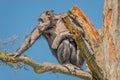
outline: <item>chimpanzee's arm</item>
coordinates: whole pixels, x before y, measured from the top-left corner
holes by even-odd
[[[40,36],[45,29],[47,29],[47,28],[50,24],[49,20],[48,22],[43,23],[39,25],[34,29],[33,30],[29,36],[28,36],[20,47],[21,48],[17,49],[18,50],[14,53],[10,55],[13,55],[15,57],[20,55],[34,44],[34,43]]]

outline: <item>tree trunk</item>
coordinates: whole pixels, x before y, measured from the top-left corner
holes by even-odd
[[[91,63],[88,58],[93,58],[94,57],[91,57],[92,53],[90,56],[88,54],[85,53],[85,51],[82,52],[83,56],[85,59],[91,71],[93,76],[93,80],[119,80],[120,78],[120,0],[105,0],[104,4],[103,15],[103,24],[102,28],[98,31],[97,32],[94,26],[90,21],[86,15],[77,7],[76,6],[71,9],[69,15],[75,19],[74,21],[75,23],[75,20],[79,23],[84,30],[86,35],[87,35],[87,41],[91,48],[92,48],[95,58],[96,64],[92,63],[94,62],[94,59],[93,59]],[[75,31],[77,35],[79,33],[73,29],[71,29],[71,33],[72,31],[74,36],[75,35],[74,33]],[[82,49],[81,47],[84,46],[79,43],[78,46],[80,45],[80,49],[81,51]],[[102,70],[95,71],[96,69],[100,69],[101,68]],[[101,77],[103,77],[104,78],[100,78],[100,74],[102,73]],[[98,65],[100,67],[95,67]],[[87,59],[86,55],[87,56],[89,56]],[[68,22],[67,20],[66,22]],[[94,64],[94,68],[93,66]],[[74,16],[76,17],[73,17]],[[98,72],[99,71],[101,72]]]
[[[103,34],[101,34],[103,42],[102,41],[103,47],[103,52],[101,53],[103,58],[101,61],[102,63],[102,67],[105,73],[104,73],[107,80],[120,80],[120,0],[105,0],[103,14],[103,26],[101,30],[101,33]]]

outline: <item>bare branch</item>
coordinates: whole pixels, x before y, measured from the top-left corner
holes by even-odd
[[[46,63],[40,64],[32,60],[28,57],[27,56],[23,56],[15,58],[11,56],[9,56],[4,53],[0,53],[0,59],[1,61],[9,64],[10,63],[14,64],[20,62],[22,62],[32,67],[37,74],[38,72],[38,74],[47,72],[60,73],[74,76],[88,80],[91,80],[92,78],[90,74],[81,70],[75,70],[75,72],[74,73],[70,72],[67,68],[61,65],[57,64]]]

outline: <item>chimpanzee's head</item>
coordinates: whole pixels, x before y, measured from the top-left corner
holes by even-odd
[[[50,19],[54,17],[54,11],[52,10],[47,10],[49,11],[44,11],[40,16],[38,20],[41,22],[39,23],[43,23],[50,20]]]

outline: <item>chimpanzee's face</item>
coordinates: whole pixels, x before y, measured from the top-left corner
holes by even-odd
[[[43,12],[40,16],[38,20],[41,22],[39,23],[43,23],[50,20],[50,18],[54,16],[54,15],[53,11],[47,11]]]

